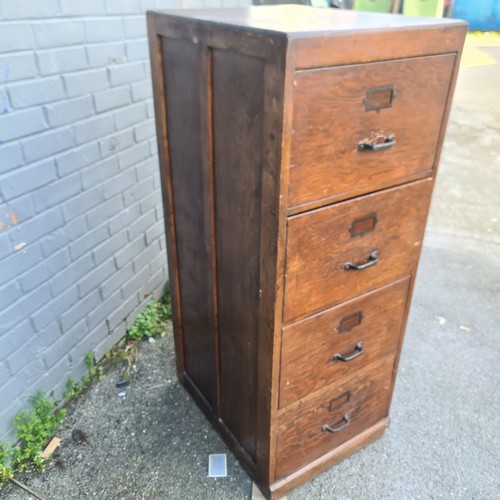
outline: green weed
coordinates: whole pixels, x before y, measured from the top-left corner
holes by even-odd
[[[101,381],[104,377],[104,373],[102,365],[97,364],[95,358],[94,353],[90,351],[85,356],[85,362],[88,372],[86,376],[88,378],[88,382],[97,381]]]
[[[19,441],[17,445],[8,447],[0,442],[0,487],[15,473],[20,472],[28,466],[32,465],[40,469],[44,469],[44,460],[40,455],[49,440],[53,436],[55,431],[66,415],[66,409],[55,410],[55,403],[47,398],[43,393],[40,392],[30,397],[32,408],[28,411],[21,410],[14,419],[15,434]]]
[[[33,407],[28,411],[20,411],[13,420],[18,444],[14,446],[8,446],[0,441],[0,489],[15,473],[23,471],[27,466],[33,465],[40,469],[44,469],[44,462],[40,454],[66,415],[66,409],[55,410],[55,402],[51,401],[42,393],[38,393],[29,398]],[[137,360],[137,341],[162,335],[165,330],[165,322],[172,318],[172,311],[170,297],[168,293],[159,302],[151,301],[137,318],[123,342],[105,354],[104,361],[111,361],[117,358],[128,363],[130,371],[131,364]],[[65,399],[71,400],[81,395],[88,387],[91,382],[101,380],[104,376],[103,366],[96,363],[94,352],[88,352],[85,356],[85,362],[87,369],[87,373],[78,384],[74,378],[68,378],[66,386]]]
[[[73,377],[68,378],[66,385],[66,390],[63,397],[68,400],[74,399],[80,396],[87,389],[91,382],[96,381],[101,381],[104,377],[104,371],[102,366],[96,363],[94,353],[90,351],[86,353],[84,360],[87,368],[87,374],[83,376],[80,382],[76,382]]]
[[[70,400],[79,397],[83,393],[86,388],[82,383],[77,383],[73,377],[69,377],[66,383],[66,390],[64,394],[64,399]]]
[[[6,481],[14,475],[14,470],[11,464],[12,458],[13,447],[7,447],[2,443],[0,441],[0,488],[4,485]]]
[[[133,325],[127,333],[127,340],[139,340],[159,336],[165,331],[165,321],[171,318],[172,314],[170,299],[169,295],[167,293],[160,302],[152,301],[148,303],[148,304],[142,313],[138,315]]]

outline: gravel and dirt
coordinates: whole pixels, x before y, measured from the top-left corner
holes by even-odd
[[[176,379],[172,331],[166,337],[156,339],[156,343],[140,342],[136,371],[130,378],[130,386],[119,388],[114,386],[122,377],[124,363],[116,363],[102,380],[93,384],[86,393],[68,407],[68,416],[62,424],[57,435],[63,440],[43,473],[28,472],[16,477],[45,500],[88,499],[127,499],[148,500],[153,499],[184,500],[199,498],[237,499],[250,498],[252,487],[251,481],[231,454],[228,454],[228,478],[208,478],[208,454],[227,452],[225,445]],[[23,500],[35,498],[11,483],[0,495],[10,500]],[[126,390],[125,398],[117,395]]]

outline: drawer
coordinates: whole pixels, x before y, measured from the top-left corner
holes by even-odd
[[[358,198],[288,218],[286,261],[284,321],[288,323],[318,312],[411,273],[418,260],[432,188],[432,179],[426,179]]]
[[[295,81],[291,151],[289,205],[293,213],[409,181],[429,175],[433,168],[455,58],[454,54],[425,57],[297,72]],[[375,145],[375,150],[369,149],[372,142],[383,141],[383,137],[394,139]],[[359,144],[366,139],[369,146],[363,147]]]
[[[394,356],[398,347],[409,287],[410,276],[398,281],[284,328],[282,342],[280,388],[280,407],[284,407],[327,385],[352,375],[358,370],[388,356]]]
[[[276,468],[276,477],[280,478],[296,470],[360,433],[387,416],[394,363],[394,358],[390,357],[366,370],[360,371],[357,376],[340,383],[325,391],[319,396],[306,402],[301,402],[292,408],[284,410],[278,417],[278,426]]]

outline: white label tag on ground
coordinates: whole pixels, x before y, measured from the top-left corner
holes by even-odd
[[[227,477],[227,461],[226,454],[210,454],[209,457],[209,466],[208,477]]]

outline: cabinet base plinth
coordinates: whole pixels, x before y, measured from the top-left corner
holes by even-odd
[[[336,463],[351,455],[382,436],[389,425],[390,418],[386,417],[355,437],[346,442],[286,477],[273,483],[269,488],[265,489],[260,485],[266,497],[273,500],[281,498],[289,492],[326,470]]]
[[[256,476],[256,468],[251,458],[227,428],[222,421],[214,418],[211,407],[198,390],[188,375],[184,374],[180,382],[195,401],[199,407],[240,462],[247,473],[251,476],[262,493],[268,500],[278,500],[297,487],[313,478],[333,465],[341,461],[382,436],[389,425],[390,419],[386,417],[353,438],[304,466],[286,477],[274,482],[270,486],[261,482]]]

